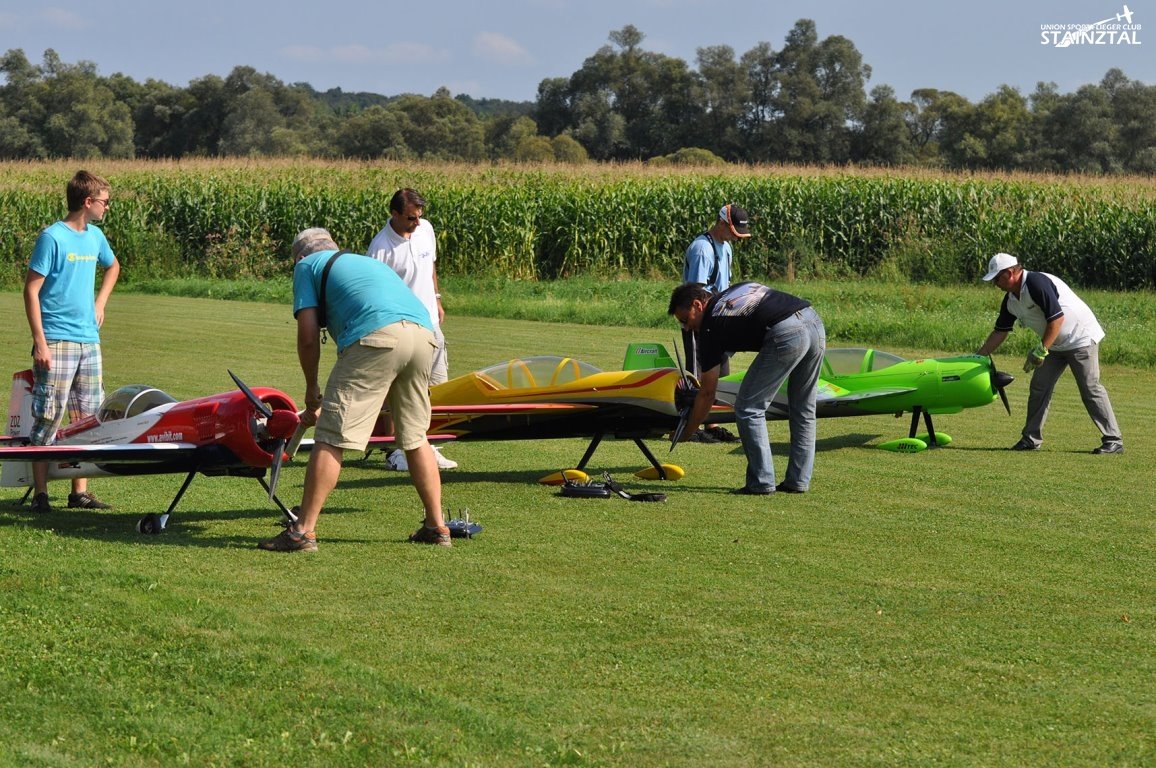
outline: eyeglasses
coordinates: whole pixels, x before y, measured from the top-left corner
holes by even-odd
[[[96,198],[89,198],[95,203],[102,203],[107,209],[111,203],[111,198],[106,198],[102,199]]]
[[[404,217],[407,221],[414,222],[418,221],[420,218],[420,216],[414,216],[410,215]]]

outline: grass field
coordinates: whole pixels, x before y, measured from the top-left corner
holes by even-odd
[[[182,477],[94,479],[92,489],[117,504],[111,512],[32,515],[18,505],[21,489],[0,489],[0,766],[546,765],[655,766],[995,765],[1140,766],[1156,764],[1156,531],[1151,370],[1110,365],[1103,372],[1125,435],[1125,455],[1093,457],[1098,438],[1068,377],[1061,381],[1040,453],[1009,453],[1022,424],[1027,388],[1023,375],[1009,388],[1013,417],[996,405],[936,419],[955,444],[918,455],[890,454],[871,446],[906,433],[907,417],[822,420],[812,493],[769,499],[730,497],[742,474],[742,453],[727,445],[683,444],[673,456],[689,475],[671,486],[634,480],[629,473],[644,464],[630,443],[604,443],[590,466],[610,471],[631,490],[662,490],[666,504],[562,499],[535,479],[578,461],[585,443],[574,440],[447,445],[461,468],[444,474],[447,511],[469,509],[486,531],[448,551],[405,543],[421,512],[406,477],[351,461],[320,523],[316,556],[258,553],[255,540],[275,533],[276,512],[251,479],[197,478],[163,535],[145,538],[131,530],[141,514],[165,510]],[[229,389],[228,367],[248,381],[303,395],[288,306],[123,294],[114,300],[104,332],[107,387],[146,381],[182,398]],[[518,355],[564,352],[607,368],[618,367],[628,341],[669,339],[676,331],[461,317],[447,324],[453,373]],[[27,367],[29,346],[19,295],[0,295],[0,371]],[[297,462],[281,476],[281,496],[298,500],[304,471]],[[785,454],[785,423],[770,424],[775,453]],[[883,346],[902,355],[946,351]],[[1017,374],[1020,354],[996,358]]]

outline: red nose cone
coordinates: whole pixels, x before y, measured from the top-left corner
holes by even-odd
[[[267,422],[266,428],[269,435],[274,438],[281,438],[288,439],[292,437],[300,422],[299,416],[296,412],[288,410],[275,410]]]

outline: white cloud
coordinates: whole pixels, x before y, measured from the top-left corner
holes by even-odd
[[[527,51],[518,43],[512,39],[498,33],[488,32],[481,32],[474,38],[473,51],[478,57],[495,63],[507,65],[522,65],[532,63],[533,59]]]
[[[48,8],[40,11],[39,15],[42,21],[47,25],[51,27],[76,30],[87,28],[89,24],[84,18],[77,14],[65,9],[59,8]]]

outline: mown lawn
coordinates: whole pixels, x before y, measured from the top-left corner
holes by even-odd
[[[1156,624],[1151,371],[1112,365],[1103,370],[1128,445],[1124,456],[1091,456],[1098,439],[1069,378],[1061,381],[1040,453],[1006,452],[1018,436],[1028,387],[1022,375],[1010,388],[1012,418],[997,405],[936,419],[955,444],[913,456],[886,453],[871,446],[906,433],[908,418],[872,417],[822,421],[813,492],[767,500],[726,494],[742,478],[742,454],[729,445],[682,445],[672,456],[689,474],[675,485],[637,481],[629,473],[645,463],[630,443],[605,443],[592,461],[634,490],[662,490],[666,504],[563,499],[534,480],[577,461],[586,445],[578,440],[450,444],[444,451],[462,466],[444,474],[448,512],[466,509],[486,527],[479,537],[443,551],[404,543],[421,514],[407,477],[379,470],[380,456],[349,464],[319,527],[321,549],[315,556],[258,553],[255,540],[275,533],[277,514],[251,479],[197,478],[164,535],[143,538],[132,530],[140,515],[165,509],[182,477],[94,479],[92,488],[118,505],[110,512],[33,515],[17,505],[22,490],[0,488],[0,765],[676,765],[1150,765],[1156,761]],[[248,381],[302,395],[287,306],[124,294],[117,299],[104,332],[107,385],[149,382],[183,398],[228,389],[227,367]],[[618,366],[628,341],[670,339],[676,332],[462,317],[446,326],[456,373],[518,355],[565,352],[608,368]],[[28,344],[20,297],[0,295],[0,317],[12,331],[0,341],[0,361],[11,371],[27,365]],[[291,504],[299,498],[303,470],[298,462],[281,476],[281,495]],[[785,423],[771,424],[774,450],[785,453]],[[956,351],[882,346],[901,355]],[[996,358],[1017,374],[1020,355]]]

